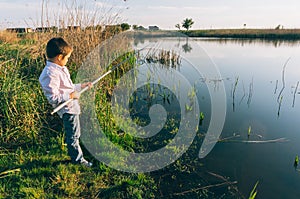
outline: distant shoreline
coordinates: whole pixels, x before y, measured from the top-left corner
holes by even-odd
[[[210,30],[197,30],[183,31],[187,36],[192,37],[213,37],[228,38],[232,38],[261,39],[279,39],[296,40],[300,39],[300,29],[212,29]]]
[[[204,37],[225,38],[248,39],[267,39],[274,40],[272,39],[293,40],[300,40],[300,29],[206,29],[202,30],[191,30],[187,31],[183,30],[176,30],[166,31],[162,30],[156,31],[133,31],[134,36],[151,37],[163,37],[170,36],[168,37],[177,36],[179,32],[189,37]]]
[[[238,39],[252,39],[275,40],[300,40],[300,28],[294,29],[249,29],[243,28],[245,29],[212,29],[186,30],[128,30],[129,35],[133,35],[136,37],[179,37],[193,37],[205,38]],[[41,28],[43,29],[36,32],[55,32],[56,29],[52,27],[49,28]],[[27,34],[31,34],[36,33],[31,31],[27,31],[28,28],[20,28],[18,29],[22,29],[22,33],[17,33],[18,35]],[[77,31],[85,31],[80,29],[80,27],[72,27],[66,30],[70,32],[71,28]],[[17,28],[13,29],[7,32],[15,32],[18,28]],[[105,30],[96,30],[100,32],[105,32]],[[117,33],[121,31],[116,31]],[[113,28],[112,31],[115,31]]]

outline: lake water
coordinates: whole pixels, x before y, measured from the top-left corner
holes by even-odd
[[[298,93],[295,89],[300,78],[300,49],[299,43],[282,43],[251,41],[229,41],[225,43],[221,43],[217,41],[206,41],[198,40],[197,43],[202,46],[217,65],[223,77],[229,80],[224,82],[227,96],[227,111],[226,120],[221,137],[227,137],[234,133],[241,134],[245,141],[247,138],[247,130],[251,125],[251,131],[256,134],[261,135],[261,139],[258,135],[255,140],[267,140],[279,138],[286,138],[289,142],[277,143],[254,144],[246,143],[218,143],[214,149],[206,158],[207,166],[214,165],[219,165],[218,167],[214,166],[214,170],[231,177],[237,180],[239,189],[244,193],[249,193],[249,186],[259,180],[259,191],[258,198],[299,198],[300,194],[299,184],[300,180],[300,173],[296,171],[293,165],[295,156],[300,153],[300,147],[299,143],[300,137],[298,125],[300,113],[300,101]],[[236,89],[235,101],[233,103],[232,92],[237,77],[240,77]],[[249,96],[249,87],[253,85],[252,93],[250,101],[247,99]],[[284,76],[284,83],[282,79]]]
[[[240,40],[233,39],[193,38],[186,39],[166,38],[147,40],[137,46],[142,47],[151,44],[159,48],[172,50],[174,48],[178,48],[183,59],[177,70],[195,86],[199,106],[205,117],[202,123],[199,127],[199,131],[205,133],[209,127],[213,101],[209,92],[221,92],[224,85],[226,97],[226,115],[220,139],[229,138],[225,141],[218,142],[210,152],[202,159],[195,157],[201,164],[200,168],[227,177],[231,181],[237,181],[237,186],[242,195],[248,196],[255,183],[259,181],[257,198],[300,198],[300,172],[294,166],[295,155],[300,155],[300,86],[296,86],[300,78],[300,42],[284,41]],[[220,75],[214,79],[195,75],[194,68],[188,66],[197,62],[200,71],[204,52],[219,71]],[[210,83],[213,91],[207,90]],[[279,141],[270,142],[279,138]],[[267,141],[265,144],[260,141]],[[203,51],[199,52],[200,47]]]

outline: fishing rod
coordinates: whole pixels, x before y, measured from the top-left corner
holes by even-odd
[[[129,57],[120,63],[114,66],[104,74],[92,82],[92,85],[94,85],[98,83],[99,81],[112,72],[121,65],[125,62],[129,60],[132,56]],[[72,98],[64,102],[55,108],[51,113],[51,115],[52,115],[61,109],[68,104],[74,99]],[[80,95],[84,92],[88,90],[89,88],[87,85],[86,87],[82,89],[79,93]],[[134,53],[135,54],[140,51],[141,51],[147,47],[147,46],[139,50]]]

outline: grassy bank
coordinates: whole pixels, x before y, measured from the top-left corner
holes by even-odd
[[[209,37],[230,38],[238,38],[257,39],[279,39],[292,40],[296,40],[300,39],[300,29],[248,29],[212,29],[208,30],[198,30],[180,31],[190,37]]]
[[[44,66],[43,54],[45,45],[48,39],[54,36],[62,36],[73,45],[74,52],[68,63],[73,80],[82,60],[89,51],[106,39],[106,35],[96,34],[92,36],[84,32],[56,34],[30,34],[22,38],[12,35],[4,36],[0,43],[0,129],[0,198],[218,198],[222,197],[233,198],[242,198],[235,185],[230,179],[208,172],[203,168],[200,160],[196,159],[203,134],[199,133],[189,151],[171,165],[158,171],[142,174],[136,174],[121,172],[111,168],[96,160],[84,149],[88,159],[94,162],[94,168],[86,168],[79,165],[70,164],[67,154],[61,119],[49,114],[52,110],[42,92],[38,82],[38,78]],[[129,69],[134,60],[129,60],[129,64],[122,66],[120,71],[111,74],[97,86],[96,103],[98,120],[105,129],[106,135],[115,143],[126,149],[131,150],[139,147],[133,139],[124,139],[125,134],[120,131],[111,118],[111,105],[110,98],[113,87],[117,80],[117,73],[121,75]],[[115,61],[121,62],[122,58]]]

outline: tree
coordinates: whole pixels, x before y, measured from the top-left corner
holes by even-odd
[[[138,25],[134,25],[132,26],[134,30],[137,30]]]
[[[137,27],[137,30],[146,30],[146,28],[141,25]]]
[[[276,26],[275,30],[277,30],[281,29],[281,26],[283,30],[283,26],[279,24],[280,25]]]
[[[191,19],[193,18],[186,18],[182,23],[182,27],[186,29],[187,31],[191,28],[194,23],[195,22]]]
[[[176,24],[175,26],[179,31],[181,27],[180,24]]]
[[[125,31],[130,29],[130,25],[127,23],[122,23],[121,25],[122,31]]]

